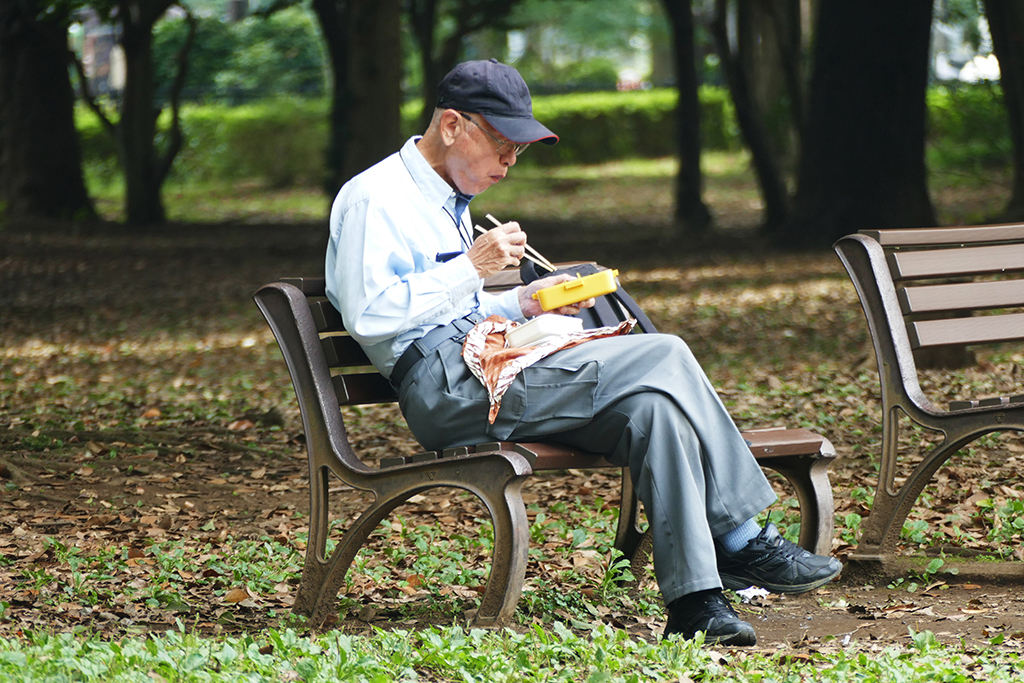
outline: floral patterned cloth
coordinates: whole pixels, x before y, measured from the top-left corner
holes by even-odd
[[[590,340],[627,334],[631,333],[637,320],[629,319],[615,326],[570,332],[546,338],[534,345],[514,348],[509,347],[505,338],[506,333],[515,329],[521,325],[494,314],[478,324],[468,333],[463,345],[462,355],[471,372],[480,380],[488,392],[490,404],[488,423],[493,424],[498,414],[503,396],[518,374],[525,368],[558,351],[576,346]]]

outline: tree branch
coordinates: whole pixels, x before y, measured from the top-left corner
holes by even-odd
[[[261,19],[266,19],[275,13],[301,4],[302,0],[273,0],[269,3],[259,7],[250,14]]]
[[[104,128],[114,139],[117,144],[117,133],[116,126],[106,115],[93,95],[89,92],[88,85],[88,80],[84,69],[84,65],[74,52],[69,50],[69,59],[73,62],[80,85],[80,95],[90,109],[99,119]]]
[[[180,99],[187,75],[188,61],[188,56],[194,44],[198,23],[194,16],[187,7],[179,4],[185,12],[185,19],[189,28],[185,41],[176,56],[178,67],[175,79],[170,90],[170,103],[172,115],[172,119],[168,146],[158,163],[157,174],[157,183],[162,184],[170,170],[174,160],[180,150],[183,140],[180,121]]]

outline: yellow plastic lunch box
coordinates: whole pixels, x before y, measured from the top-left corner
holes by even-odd
[[[577,275],[576,279],[541,289],[533,294],[533,298],[539,301],[542,309],[546,311],[577,303],[593,297],[601,296],[616,291],[617,285],[615,278],[618,274],[618,270],[605,270],[586,276]]]

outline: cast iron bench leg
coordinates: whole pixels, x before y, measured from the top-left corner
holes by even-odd
[[[782,474],[792,485],[796,492],[800,508],[801,522],[799,544],[802,548],[819,555],[830,555],[834,529],[834,503],[832,490],[828,476],[828,468],[831,462],[831,458],[798,455],[777,457],[761,464]]]
[[[494,545],[490,576],[473,626],[502,626],[511,619],[522,589],[529,549],[529,527],[521,494],[522,483],[532,472],[527,461],[519,453],[497,452],[482,456],[434,461],[434,467],[402,467],[381,474],[374,483],[375,502],[348,529],[323,568],[319,586],[310,586],[307,590],[316,594],[311,613],[310,626],[318,630],[333,615],[336,597],[355,555],[384,518],[414,495],[433,488],[444,487],[465,489],[480,498],[490,513],[494,527]]]

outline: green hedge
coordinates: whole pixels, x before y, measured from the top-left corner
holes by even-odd
[[[321,100],[286,99],[234,107],[223,105],[186,105],[181,112],[186,143],[173,168],[177,177],[201,180],[255,178],[276,186],[298,183],[314,184],[322,177],[327,129],[327,101]],[[558,145],[542,154],[524,156],[525,162],[549,165],[565,163],[593,163],[629,157],[653,157],[671,155],[674,150],[674,113],[677,95],[672,89],[618,93],[610,92],[535,97],[535,115],[562,137]],[[707,87],[701,90],[705,147],[713,149],[738,148],[739,139],[728,94],[721,89]],[[117,173],[114,145],[93,114],[82,107],[76,116],[86,163],[102,174]],[[420,105],[411,101],[402,107],[403,130],[410,134],[416,131]]]
[[[188,105],[182,113],[186,144],[174,166],[177,177],[204,180],[258,179],[271,185],[316,184],[323,175],[328,103],[324,100],[284,99],[241,106],[213,105]],[[634,157],[670,156],[674,150],[674,114],[677,96],[673,88],[646,91],[616,92],[539,96],[534,99],[535,115],[561,137],[559,144],[536,154],[523,155],[523,163],[548,165],[599,162]],[[1010,142],[999,86],[979,84],[955,88],[933,87],[928,94],[930,155],[936,163],[949,166],[966,165],[982,166],[1009,162]],[[704,149],[737,149],[742,145],[729,95],[723,88],[703,87],[700,92]],[[95,171],[112,175],[118,173],[113,144],[93,115],[83,108],[77,118],[85,161]],[[419,102],[408,102],[402,108],[403,129],[409,134],[417,130]]]
[[[928,114],[929,162],[942,167],[963,169],[971,168],[978,169],[1012,163],[1012,145],[1007,117],[999,84],[981,82],[976,84],[960,85],[955,87],[937,86],[928,91]]]
[[[675,114],[678,98],[675,89],[658,89],[646,91],[613,92],[561,95],[535,98],[534,115],[560,136],[559,144],[543,155],[537,155],[537,163],[550,164],[579,163],[594,163],[623,158],[668,156],[675,152]],[[740,143],[731,102],[726,91],[720,88],[703,87],[700,92],[703,144],[706,149],[723,149],[738,148]]]
[[[282,99],[277,101],[238,106],[216,105],[186,105],[182,111],[182,124],[185,143],[175,162],[174,173],[178,177],[202,180],[255,178],[276,187],[298,183],[315,184],[323,177],[325,140],[327,135],[327,103],[321,100]],[[76,116],[85,162],[104,175],[117,173],[116,148],[94,114],[81,108]],[[161,120],[162,127],[167,125],[167,114]]]

